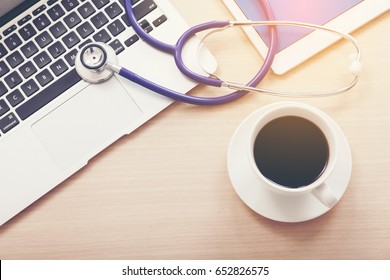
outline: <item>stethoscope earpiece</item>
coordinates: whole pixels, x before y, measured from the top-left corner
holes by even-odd
[[[361,62],[359,61],[353,61],[350,66],[349,68],[349,72],[352,74],[357,76],[358,75],[361,73],[363,67]]]

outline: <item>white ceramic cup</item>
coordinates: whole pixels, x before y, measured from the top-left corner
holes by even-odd
[[[337,203],[338,199],[330,187],[326,183],[327,178],[331,175],[335,167],[337,158],[336,133],[329,119],[324,113],[313,107],[302,103],[294,102],[280,102],[268,107],[264,114],[253,124],[251,128],[247,152],[248,154],[251,167],[256,174],[268,189],[281,195],[291,196],[311,194],[315,196],[322,204],[329,208],[331,208]],[[287,116],[294,116],[303,118],[308,120],[315,124],[323,133],[328,143],[329,151],[328,161],[324,170],[318,178],[309,185],[296,188],[288,188],[290,187],[280,185],[270,180],[263,175],[256,165],[254,153],[254,144],[257,136],[263,127],[271,121],[281,117],[285,117]]]

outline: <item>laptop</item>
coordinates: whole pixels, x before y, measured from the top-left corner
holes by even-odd
[[[124,12],[124,0],[0,0],[0,198],[0,226],[6,222],[88,163],[90,159],[121,137],[130,133],[174,102],[117,76],[101,84],[89,84],[81,80],[74,68],[75,55],[87,42],[106,42],[118,53],[119,63],[138,74],[158,84],[185,94],[197,85],[177,71],[173,57],[154,49],[141,40],[129,25]],[[167,0],[131,0],[137,18],[145,30],[157,38],[173,44],[188,27],[183,19]],[[186,48],[184,59],[188,67],[202,71],[196,62],[198,42],[195,38]],[[203,50],[202,61],[213,72],[217,63],[207,50]]]
[[[390,9],[390,0],[275,0],[268,0],[274,14],[276,20],[282,20],[306,22],[333,28],[346,33],[350,33]],[[286,27],[278,26],[279,42],[279,48],[271,69],[277,74],[283,74],[297,66],[340,39],[341,37],[324,31],[314,31],[310,29],[293,27]],[[227,7],[237,20],[266,20],[260,1],[254,0],[223,0]],[[269,39],[268,32],[266,27],[249,27],[244,29],[248,37],[258,51],[263,57],[266,55],[269,43]]]

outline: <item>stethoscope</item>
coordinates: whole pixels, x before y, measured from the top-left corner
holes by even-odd
[[[356,40],[350,35],[322,26],[312,24],[289,21],[274,21],[272,10],[267,0],[260,1],[265,13],[267,21],[213,21],[197,25],[184,32],[175,45],[171,45],[160,41],[148,34],[139,24],[134,14],[132,5],[130,0],[124,2],[128,20],[136,33],[141,38],[151,46],[159,50],[172,55],[179,70],[187,77],[201,84],[217,87],[231,89],[236,91],[229,94],[217,97],[200,97],[183,94],[167,88],[150,81],[123,67],[119,66],[117,56],[114,50],[108,45],[104,43],[91,43],[83,47],[77,55],[75,63],[76,70],[83,80],[90,83],[98,83],[103,82],[110,78],[115,73],[150,90],[174,100],[196,105],[220,105],[234,101],[251,91],[259,92],[279,96],[307,97],[335,95],[346,91],[355,86],[358,80],[358,74],[361,69],[361,50]],[[350,41],[356,49],[356,55],[353,55],[351,65],[349,69],[352,75],[352,81],[347,85],[334,91],[293,93],[289,92],[269,90],[256,87],[264,78],[270,69],[277,51],[278,42],[276,25],[298,26],[303,27],[322,30],[334,33]],[[212,74],[208,76],[202,75],[188,68],[183,61],[183,50],[188,40],[200,32],[208,30],[214,30],[208,34],[211,34],[216,31],[235,26],[269,26],[270,40],[268,51],[261,68],[257,74],[245,85],[237,83],[227,82]],[[208,36],[207,34],[201,43]]]

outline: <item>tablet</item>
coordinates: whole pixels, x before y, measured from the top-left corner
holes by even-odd
[[[321,25],[336,29],[342,32],[349,33],[390,9],[390,0],[332,0],[268,0],[274,14],[276,20],[298,21]],[[340,37],[332,33],[318,30],[314,31],[306,28],[285,26],[279,26],[278,29],[279,42],[278,51],[273,64],[272,69],[276,74],[282,74],[295,67],[340,39]],[[226,5],[233,15],[236,20],[266,20],[261,4],[261,0],[223,0]],[[256,48],[263,57],[267,54],[267,48],[269,39],[267,27],[261,26],[256,27],[245,27],[244,29],[247,35]]]

